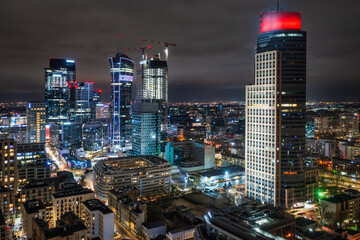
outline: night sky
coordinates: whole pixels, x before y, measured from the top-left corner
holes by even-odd
[[[124,35],[124,47],[140,47],[142,38],[176,43],[177,47],[169,49],[169,101],[180,101],[244,100],[244,86],[253,81],[253,62],[260,11],[275,10],[276,0],[126,0],[0,0],[0,101],[43,100],[44,84],[44,67],[48,66],[48,58],[71,58],[77,61],[77,81],[95,81],[95,88],[104,89],[104,100],[109,101],[110,85],[108,58],[116,53],[116,35]],[[359,0],[281,0],[280,10],[302,12],[302,29],[308,32],[307,91],[308,100],[328,100],[347,101],[360,100],[360,39]],[[138,62],[140,55],[140,51],[128,51],[128,55]],[[153,45],[152,53],[163,52],[161,45]]]

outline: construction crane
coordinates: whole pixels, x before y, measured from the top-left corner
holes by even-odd
[[[162,45],[166,46],[165,47],[165,51],[166,61],[168,61],[168,52],[169,54],[168,50],[169,46],[173,46],[176,47],[176,44],[166,42],[158,41],[143,39],[140,40],[144,42],[159,44]]]
[[[140,47],[126,48],[124,49],[129,51],[136,50],[141,50],[142,54],[142,60],[145,60],[145,49],[151,49],[151,46],[149,45],[146,47],[144,46]]]

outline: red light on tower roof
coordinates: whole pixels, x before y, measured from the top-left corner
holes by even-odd
[[[266,12],[260,14],[260,34],[267,32],[279,30],[301,30],[301,12]]]
[[[100,89],[97,91],[100,93],[103,91]]]

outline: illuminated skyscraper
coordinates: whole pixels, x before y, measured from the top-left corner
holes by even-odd
[[[114,57],[109,58],[111,82],[111,103],[110,112],[111,134],[111,150],[115,152],[116,151],[127,151],[131,149],[131,117],[132,95],[132,88],[134,68],[134,62],[126,54],[119,53]]]
[[[75,122],[86,123],[90,121],[92,117],[93,105],[93,82],[75,82],[69,84],[70,90],[70,120]]]
[[[27,121],[26,132],[27,142],[30,143],[45,143],[46,139],[46,130],[45,125],[46,119],[45,114],[46,116],[45,107],[45,103],[39,102],[33,102],[28,104],[27,110],[26,115],[27,113]]]
[[[96,119],[96,105],[99,104],[100,104],[101,99],[102,91],[101,89],[97,89],[93,91],[93,96],[92,113],[92,120]]]
[[[50,58],[50,64],[49,68],[45,68],[45,91],[46,113],[46,118],[48,122],[55,123],[60,123],[65,121],[69,119],[69,108],[70,90],[68,84],[74,82],[76,77],[75,65],[75,61],[70,59],[54,59]]]
[[[166,132],[167,126],[167,108],[166,106],[168,102],[168,68],[167,61],[161,61],[159,55],[155,55],[149,60],[144,60],[140,62],[141,70],[138,75],[139,79],[137,86],[137,99],[141,99],[143,103],[144,102],[158,102],[161,115],[161,124],[162,122],[161,130]]]
[[[301,31],[301,14],[297,12],[266,12],[260,14],[260,33],[257,38],[257,45],[255,51],[255,83],[246,87],[246,151],[245,155],[246,163],[246,195],[250,198],[275,206],[290,207],[297,203],[305,200],[305,179],[303,165],[303,159],[305,152],[305,135],[306,75],[306,32]]]

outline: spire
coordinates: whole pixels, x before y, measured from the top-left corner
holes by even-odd
[[[280,7],[279,0],[277,0],[277,10],[275,11],[279,12],[280,11]]]

